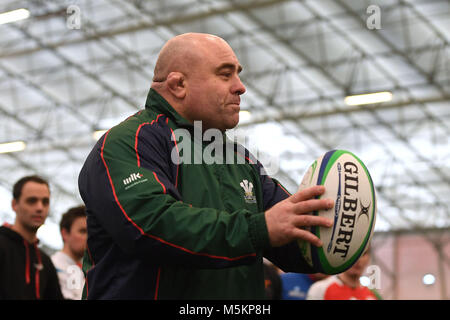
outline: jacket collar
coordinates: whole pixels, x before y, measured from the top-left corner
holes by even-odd
[[[151,88],[148,94],[145,106],[146,109],[151,109],[155,111],[166,115],[179,127],[192,128],[194,125],[184,118],[164,99],[157,91]]]
[[[193,132],[194,128],[194,125],[186,119],[181,116],[157,91],[151,88],[148,94],[145,106],[146,109],[151,109],[154,111],[167,115],[178,127],[185,128]],[[223,143],[229,143],[233,144],[233,142],[228,138],[226,134],[222,134]]]
[[[13,230],[11,224],[5,222],[0,228],[0,233],[3,234],[12,240],[16,241],[17,242],[21,242],[21,243],[25,240],[22,236],[22,235]],[[35,244],[37,245],[39,243],[39,239],[38,239],[34,242],[29,244]]]

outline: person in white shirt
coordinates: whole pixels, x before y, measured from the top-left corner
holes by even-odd
[[[55,253],[51,258],[57,272],[62,293],[65,299],[76,300],[81,300],[85,280],[82,268],[82,259],[86,248],[87,236],[87,232],[86,211],[84,206],[79,206],[70,209],[63,215],[60,224],[60,229],[64,245],[62,250]]]

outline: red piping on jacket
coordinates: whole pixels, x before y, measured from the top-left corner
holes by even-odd
[[[26,251],[26,259],[25,272],[25,276],[26,284],[29,284],[30,282],[30,263],[29,248],[28,243],[24,238],[23,241]]]
[[[240,156],[245,158],[250,164],[255,164],[250,158],[244,155],[243,155],[240,153],[236,151],[235,152],[236,154]]]
[[[165,115],[163,114],[158,114],[156,118],[150,122],[147,122],[140,124],[135,134],[135,150],[137,161],[137,166],[139,167],[141,166],[140,159],[138,151],[138,139],[139,133],[143,125],[152,125],[159,120],[159,117]],[[155,172],[153,172],[154,175],[157,181],[159,182],[163,189],[164,194],[166,194],[166,188],[162,182],[160,181]],[[178,179],[178,164],[177,167],[177,173],[176,178],[175,187],[177,187]],[[175,139],[175,145],[178,153],[178,147]],[[173,137],[175,137],[172,129],[171,129]]]
[[[135,151],[137,159],[137,166],[140,167],[140,158],[138,152],[138,136],[142,126],[147,125],[153,125],[153,123],[158,121],[160,116],[162,116],[165,114],[158,114],[156,118],[150,122],[141,123],[138,128],[135,135]],[[106,136],[105,139],[106,141]]]
[[[155,289],[155,293],[154,300],[157,300],[158,299],[159,283],[160,277],[161,267],[159,267],[158,270],[157,276]]]
[[[107,137],[109,133],[109,131],[108,130],[106,134],[105,134],[101,150],[101,156],[103,163],[105,166],[107,174],[112,190],[114,198],[120,209],[130,223],[131,223],[142,233],[140,234],[144,234],[143,230],[132,221],[126,213],[122,206],[118,200],[109,170],[109,169],[104,158],[103,151],[104,153],[104,148]]]
[[[147,122],[140,124],[137,130],[136,129],[135,138],[135,150],[137,161],[137,166],[140,167],[140,159],[138,151],[138,137],[141,127],[148,124],[152,124],[154,120],[153,119],[152,123]],[[106,136],[105,139],[106,141]]]
[[[161,182],[157,176],[157,175],[154,171],[153,173],[155,178],[162,187],[163,189],[163,193],[166,194],[166,188],[162,182]]]
[[[220,256],[212,255],[205,253],[194,252],[188,249],[172,243],[166,241],[156,236],[145,233],[128,215],[122,206],[118,199],[112,179],[110,174],[109,169],[104,158],[104,149],[105,143],[109,132],[108,130],[104,137],[100,154],[103,163],[105,167],[108,178],[112,191],[115,201],[126,218],[142,235],[156,240],[160,242],[181,250],[194,255],[205,256],[210,258],[219,259],[230,261],[234,261],[242,259],[249,257],[256,256],[256,253],[251,253],[236,257],[230,258],[232,257]],[[156,174],[154,172],[155,178],[157,178]],[[163,187],[165,191],[165,186],[161,184]],[[158,183],[161,183],[158,178]]]
[[[137,161],[137,166],[140,167],[140,159],[138,151],[138,137],[141,127],[148,124],[151,125],[156,121],[154,120],[153,119],[151,123],[148,122],[140,124],[136,132],[135,137],[135,150]],[[166,194],[166,187],[161,182],[158,178],[155,172],[153,172],[154,175],[157,181],[159,182],[163,189],[164,194]],[[104,144],[103,142],[102,151],[102,160],[103,158],[103,150]],[[162,114],[159,114],[156,119],[157,120]],[[104,162],[104,163],[106,167],[106,162]],[[109,170],[108,172],[108,178],[109,176]],[[106,135],[105,138],[104,143],[106,139]],[[110,178],[111,184],[112,182]]]
[[[86,243],[86,247],[89,258],[92,263],[92,266],[95,266],[95,263],[93,259],[89,248],[87,244]]]
[[[282,184],[277,183],[277,184],[288,196],[292,196],[291,195],[283,186],[280,185]]]
[[[34,245],[38,261],[38,265],[36,266],[35,277],[35,282],[36,298],[39,299],[40,299],[40,271],[42,268],[43,267],[42,262],[41,255],[36,243],[34,243]]]
[[[89,291],[88,287],[89,289],[88,281],[87,272],[86,274],[85,280],[86,286],[86,300],[88,300]]]
[[[34,243],[34,246],[38,262],[35,266],[36,271],[35,272],[35,294],[37,299],[40,299],[40,271],[42,268],[42,261],[41,257],[40,252],[37,246],[37,243]],[[26,258],[25,275],[26,284],[30,284],[30,257],[29,244],[24,238],[23,242],[25,247],[26,254]]]

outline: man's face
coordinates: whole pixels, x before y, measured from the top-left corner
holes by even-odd
[[[19,199],[13,199],[12,203],[12,207],[16,214],[16,221],[22,225],[26,229],[35,233],[39,227],[44,223],[48,215],[50,193],[47,185],[31,181],[24,183]]]
[[[246,90],[239,77],[239,74],[242,68],[239,63],[233,51],[225,41],[212,41],[206,42],[202,49],[204,59],[200,63],[196,64],[186,77],[187,81],[186,96],[185,102],[189,113],[189,117],[191,121],[201,120],[203,129],[215,128],[223,131],[234,127],[239,123],[240,97]]]
[[[363,274],[370,261],[370,256],[368,252],[365,252],[352,267],[346,271],[344,272],[350,276],[357,278],[361,277]]]
[[[71,226],[70,232],[64,229],[62,231],[62,235],[65,243],[69,248],[69,249],[74,255],[80,259],[83,257],[84,252],[86,248],[87,234],[87,225],[85,217],[77,217],[73,222]]]

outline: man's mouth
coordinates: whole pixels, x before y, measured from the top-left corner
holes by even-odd
[[[41,216],[32,216],[32,220],[35,221],[39,221],[39,222],[43,220],[43,217]]]
[[[240,97],[236,96],[238,97],[233,97],[235,98],[228,102],[230,103],[227,104],[231,104],[240,105]]]
[[[228,105],[236,109],[239,109],[235,111],[240,111],[240,103],[239,101],[237,102],[231,102],[226,105]]]

